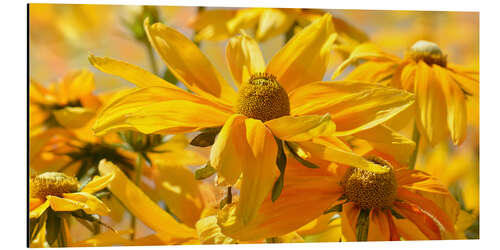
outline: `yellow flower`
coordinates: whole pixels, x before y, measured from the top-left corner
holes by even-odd
[[[90,119],[94,118],[96,111],[101,105],[101,100],[92,93],[95,88],[94,76],[89,70],[80,70],[66,75],[58,82],[50,85],[46,88],[36,81],[31,80],[29,91],[30,131],[36,132],[41,129],[49,127],[61,127],[74,129],[83,127]]]
[[[354,241],[359,240],[389,240],[446,239],[455,238],[455,224],[459,211],[459,205],[447,190],[437,179],[426,173],[418,170],[410,170],[400,165],[388,155],[372,152],[364,157],[391,170],[384,173],[375,173],[345,165],[332,165],[328,168],[310,169],[305,169],[296,161],[291,162],[287,167],[287,179],[280,198],[274,202],[268,196],[258,210],[254,220],[250,222],[238,233],[241,238],[249,240],[255,238],[276,236],[299,229],[311,221],[324,215],[324,211],[339,211],[342,219],[331,225],[332,232],[324,231],[326,239]],[[227,212],[224,208],[220,215],[223,219]],[[336,229],[339,225],[342,229],[342,237]]]
[[[232,10],[219,9],[211,10],[203,10],[197,16],[192,25],[196,33],[194,41],[213,40],[224,40],[239,33],[241,29],[246,30],[250,29],[255,30],[255,39],[258,41],[263,41],[276,36],[290,32],[292,35],[306,26],[322,17],[326,12],[321,10],[305,9],[256,8],[244,8],[246,9]],[[343,51],[356,44],[368,41],[368,37],[364,32],[349,24],[345,21],[333,16],[331,20],[339,37],[336,41],[336,47]]]
[[[332,77],[336,78],[347,66],[360,60],[368,60],[354,69],[345,79],[350,80],[363,80],[380,83],[415,93],[416,103],[416,123],[420,133],[424,135],[433,146],[450,135],[454,145],[459,145],[464,141],[466,134],[467,119],[466,100],[468,96],[479,96],[479,70],[451,64],[447,61],[447,57],[436,44],[426,41],[417,41],[408,51],[403,60],[381,51],[373,44],[362,44],[355,49],[347,60],[342,63]]]

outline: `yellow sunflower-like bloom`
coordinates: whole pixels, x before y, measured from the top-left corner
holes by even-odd
[[[368,60],[357,67],[347,76],[345,80],[363,80],[380,83],[409,91],[415,93],[416,103],[416,123],[420,133],[424,135],[433,146],[450,135],[455,146],[461,144],[466,137],[467,117],[466,102],[467,96],[479,96],[479,70],[451,64],[447,61],[447,57],[436,44],[426,41],[417,41],[408,51],[404,60],[383,52],[374,45],[369,43],[360,45],[353,51],[348,59],[342,63],[332,77],[333,80],[349,65],[360,60]]]
[[[66,75],[58,82],[50,85],[46,88],[36,81],[31,80],[29,91],[30,129],[33,133],[48,127],[61,127],[73,129],[82,127],[94,117],[97,109],[101,106],[101,100],[92,93],[95,88],[94,76],[89,70],[80,70]]]
[[[327,230],[311,238],[322,237],[326,240],[330,239],[348,241],[364,240],[373,241],[380,240],[384,241],[395,240],[451,239],[456,238],[455,227],[459,211],[459,205],[445,187],[435,178],[424,172],[416,170],[410,170],[400,165],[388,155],[372,152],[364,157],[391,169],[387,172],[379,174],[357,168],[353,168],[345,165],[333,165],[326,169],[305,169],[297,162],[291,162],[287,167],[287,180],[280,198],[273,203],[269,196],[261,205],[254,220],[247,224],[244,231],[240,232],[240,237],[247,239],[262,237],[271,237],[302,228],[316,218],[322,218],[324,211],[338,211],[342,216]],[[338,230],[340,225],[342,234]],[[222,214],[227,213],[223,209]]]
[[[150,41],[174,75],[188,88],[198,95],[191,94],[138,67],[108,58],[89,56],[90,62],[101,71],[116,75],[135,83],[139,88],[120,93],[107,104],[96,121],[94,131],[99,135],[118,130],[136,130],[146,134],[157,133],[182,133],[196,131],[207,128],[222,127],[211,150],[209,164],[218,171],[218,183],[222,185],[234,185],[241,176],[240,199],[236,213],[238,228],[255,217],[254,208],[260,204],[270,191],[280,173],[276,164],[278,146],[275,137],[288,142],[295,142],[306,158],[308,154],[329,160],[375,171],[386,171],[364,158],[335,146],[335,138],[320,139],[321,136],[350,135],[376,127],[413,103],[413,96],[407,92],[381,86],[356,82],[319,82],[325,73],[335,34],[330,15],[326,14],[292,38],[273,58],[266,67],[258,45],[253,39],[245,35],[237,36],[229,41],[226,53],[229,68],[239,89],[238,93],[222,78],[195,44],[174,29],[159,23],[149,25],[146,21],[145,26]]]

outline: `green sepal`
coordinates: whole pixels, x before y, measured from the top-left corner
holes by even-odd
[[[214,142],[217,135],[220,131],[222,127],[217,127],[213,128],[207,128],[202,130],[201,133],[191,140],[190,144],[194,146],[203,147],[207,147],[213,145]]]
[[[342,212],[343,204],[339,204],[337,205],[336,205],[330,208],[323,212],[323,214],[326,214],[334,212]]]
[[[195,170],[195,179],[198,180],[202,180],[208,178],[214,174],[216,173],[216,169],[211,166],[209,162],[206,165],[200,168]]]
[[[359,214],[356,226],[356,235],[357,241],[367,241],[369,225],[369,218],[370,210],[368,209],[361,209],[360,214]]]
[[[62,223],[61,219],[52,209],[48,208],[47,214],[46,227],[46,239],[49,245],[52,246],[55,241],[58,237],[60,232],[61,232]]]

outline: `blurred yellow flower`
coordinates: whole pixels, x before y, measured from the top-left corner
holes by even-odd
[[[479,96],[479,70],[451,64],[447,61],[447,57],[436,44],[426,41],[417,41],[408,51],[404,59],[385,53],[372,44],[361,44],[352,53],[349,58],[340,65],[332,77],[333,80],[346,68],[350,65],[361,60],[366,60],[366,62],[357,67],[346,76],[346,80],[362,80],[380,83],[415,93],[416,103],[416,124],[420,132],[433,145],[445,139],[450,135],[454,144],[459,145],[464,141],[466,134],[467,119],[466,100],[467,96]]]

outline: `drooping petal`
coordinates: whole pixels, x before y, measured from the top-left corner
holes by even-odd
[[[329,114],[327,114],[322,116],[318,115],[290,116],[285,116],[265,122],[265,125],[272,131],[274,135],[283,140],[290,141],[305,141],[320,136],[329,136],[333,134],[335,130],[335,123],[333,123]]]
[[[390,239],[390,232],[389,219],[386,214],[378,209],[372,209],[370,212],[369,217],[369,221],[368,236],[367,240],[370,241],[389,241]]]
[[[338,163],[371,171],[381,173],[388,171],[387,169],[383,168],[379,165],[367,160],[361,156],[356,154],[352,152],[346,151],[340,148],[327,140],[320,138],[315,138],[311,141],[305,141],[299,143],[301,149],[314,158],[317,158],[328,161]]]
[[[232,112],[227,106],[219,105],[198,96],[193,95],[185,91],[164,87],[150,87],[122,91],[109,101],[98,117],[93,128],[94,132],[98,135],[102,135],[108,132],[123,129],[133,129],[149,133],[164,131],[172,132],[173,133],[191,131],[204,127],[212,127],[221,125],[229,116]]]
[[[235,83],[239,86],[243,83],[246,82],[251,75],[258,72],[264,72],[266,68],[264,59],[258,44],[255,40],[245,34],[244,34],[233,37],[229,40],[226,49],[226,58],[227,62]]]
[[[295,19],[292,15],[292,12],[286,12],[282,10],[273,8],[270,8],[263,11],[260,16],[259,20],[259,24],[256,31],[256,40],[262,41],[274,36],[284,33],[291,27]]]
[[[29,217],[30,219],[35,218],[39,218],[43,213],[50,205],[50,203],[48,200],[42,203],[37,206],[31,204],[32,199],[30,199],[30,210]]]
[[[345,237],[347,241],[357,241],[356,230],[356,228],[358,217],[360,213],[360,209],[356,204],[352,202],[347,202],[349,203],[344,204],[342,208],[342,212],[341,214],[342,220],[341,224],[342,228],[342,233],[344,237]]]
[[[439,85],[440,83],[434,72],[428,65],[421,61],[418,64],[415,77],[415,93],[417,108],[417,124],[430,143],[434,145],[446,137],[448,132],[446,120],[446,107],[445,98]]]
[[[63,194],[63,197],[71,200],[80,202],[85,204],[87,206],[86,207],[82,209],[88,214],[109,215],[110,211],[110,210],[103,202],[93,195],[85,192],[79,192],[75,193],[67,193]]]
[[[115,176],[112,181],[108,184],[108,188],[122,203],[125,207],[147,226],[157,232],[161,239],[171,240],[171,238],[190,238],[196,236],[194,230],[178,222],[171,216],[147,197],[137,186],[133,184],[123,172],[115,165],[105,160],[101,160],[99,164],[99,173],[104,176],[112,173]]]
[[[426,235],[422,233],[418,227],[408,219],[395,219],[394,221],[398,232],[404,240],[427,240],[429,239]]]
[[[86,125],[96,114],[95,110],[85,108],[81,107],[65,107],[65,108],[52,111],[52,113],[59,124],[67,128],[80,128]]]
[[[208,98],[213,97],[222,100],[226,103],[231,104],[236,100],[236,92],[231,87],[216,70],[210,62],[193,42],[182,34],[174,29],[160,23],[149,25],[149,19],[146,19],[144,24],[147,35],[152,45],[161,57],[173,74],[192,91]]]
[[[288,158],[283,189],[281,194],[278,199],[273,202],[270,193],[266,198],[260,207],[254,219],[244,225],[235,212],[239,203],[234,203],[229,206],[224,207],[219,213],[218,217],[223,233],[233,238],[241,240],[254,240],[269,237],[275,237],[280,235],[287,234],[305,225],[321,215],[326,210],[342,195],[343,188],[338,185],[337,177],[325,169],[310,169],[306,168],[292,158]],[[224,226],[229,223],[235,223],[230,226]]]
[[[405,163],[408,161],[411,155],[415,148],[415,143],[409,139],[388,127],[384,125],[379,125],[372,128],[354,134],[355,137],[363,139],[367,141],[375,150],[392,155],[398,162]]]
[[[422,210],[433,216],[444,228],[453,235],[455,234],[454,221],[450,217],[450,216],[431,200],[428,199],[416,193],[414,193],[404,188],[397,188],[397,197],[402,200],[410,202],[418,206]]]
[[[216,169],[218,174],[218,183],[224,185],[234,185],[241,174],[241,166],[248,163],[248,144],[245,139],[246,128],[245,127],[245,121],[246,117],[241,115],[235,114],[228,119],[219,133],[212,147],[210,154],[210,165]]]
[[[109,231],[103,232],[88,239],[82,241],[76,242],[70,244],[71,247],[92,247],[101,246],[99,247],[108,246],[114,246],[121,245],[119,246],[127,245],[130,241],[129,239],[125,239],[122,235],[130,234],[130,231],[126,230],[128,231],[118,231],[120,232]]]
[[[82,188],[81,192],[85,192],[91,194],[92,194],[105,188],[111,182],[114,177],[114,175],[110,174],[109,175],[99,176],[94,176],[94,177],[91,181],[87,183],[83,189]]]
[[[337,36],[335,32],[330,14],[325,14],[322,18],[314,22],[298,33],[272,58],[267,67],[267,71],[277,77],[277,81],[281,84],[286,91],[289,92],[296,88],[308,83],[322,80],[328,65],[333,43]]]
[[[465,100],[465,96],[462,89],[460,87],[447,71],[439,66],[433,64],[433,70],[435,71],[444,95],[446,102],[447,116],[447,120],[448,128],[450,132],[452,139],[455,145],[461,144],[465,138],[466,134],[467,122],[467,113]]]
[[[414,102],[414,98],[412,94],[405,91],[373,84],[359,82],[337,81],[332,82],[320,82],[312,83],[297,89],[289,94],[292,115],[317,114],[322,114],[329,113],[336,125],[336,130],[335,134],[338,136],[349,135],[367,129],[371,128],[386,121],[410,106]]]
[[[154,87],[152,86],[169,87],[179,89],[179,88],[152,73],[145,70],[137,66],[121,61],[106,57],[98,57],[90,54],[88,58],[90,63],[95,67],[101,71],[106,73],[120,77],[134,84],[138,87]]]
[[[381,83],[385,85],[390,81],[393,75],[397,68],[397,64],[392,61],[382,62],[372,61],[368,61],[358,66],[343,79],[347,80],[354,81],[352,80],[371,82],[376,83]]]
[[[73,211],[81,209],[87,209],[89,208],[85,203],[65,198],[61,198],[56,196],[47,195],[47,200],[48,202],[49,200],[51,209],[55,211]]]
[[[350,65],[362,59],[369,60],[373,60],[387,62],[392,62],[396,63],[400,60],[396,57],[382,51],[382,50],[372,43],[364,43],[359,45],[352,51],[350,56],[338,67],[332,76],[332,80],[336,78]]]
[[[434,220],[428,215],[420,210],[416,205],[404,201],[400,202],[395,200],[393,208],[396,212],[400,214],[415,224],[419,228],[422,233],[432,240],[436,240],[441,239],[441,235],[440,230],[438,226]]]

